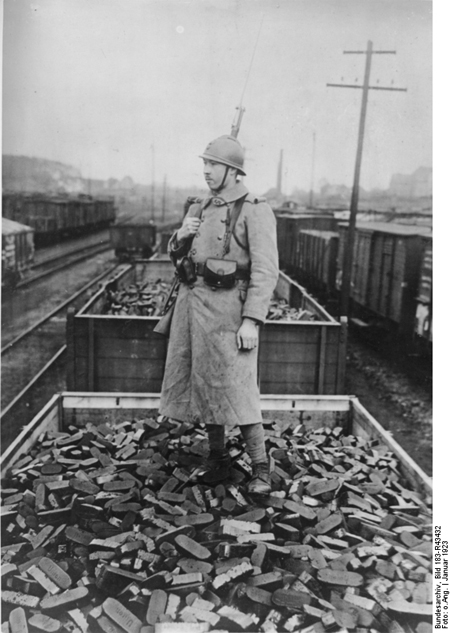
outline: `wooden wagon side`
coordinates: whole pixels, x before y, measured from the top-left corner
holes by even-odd
[[[79,313],[69,315],[67,328],[68,358],[68,386],[70,390],[156,392],[161,390],[168,340],[153,332],[159,317],[103,315],[101,311],[107,286],[116,289],[124,288],[131,283],[161,280],[170,281],[174,275],[171,261],[152,259],[123,267],[118,275],[97,293]],[[331,394],[342,393],[344,386],[345,356],[347,329],[346,320],[336,321],[301,287],[281,272],[275,295],[284,299],[293,307],[308,310],[317,318],[313,321],[267,321],[261,332],[259,356],[259,380],[261,393],[280,393]]]

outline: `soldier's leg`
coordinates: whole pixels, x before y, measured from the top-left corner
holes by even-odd
[[[213,485],[228,478],[230,474],[231,460],[229,455],[225,448],[225,428],[221,425],[214,425],[208,424],[206,427],[208,435],[210,450],[207,465],[207,472],[202,476],[202,481],[207,484]]]
[[[266,451],[265,444],[264,430],[262,422],[254,424],[242,425],[240,428],[246,444],[247,450],[252,462],[253,475],[248,485],[247,491],[251,494],[261,494],[259,495],[269,494],[271,489],[269,469],[269,464]]]

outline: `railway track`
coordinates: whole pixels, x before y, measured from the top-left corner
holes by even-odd
[[[79,308],[94,289],[117,268],[117,263],[102,272],[62,301],[56,306],[8,341],[1,349],[2,365],[2,408],[0,416],[2,451],[6,448],[23,425],[29,422],[45,401],[55,392],[65,387],[66,327],[66,312],[69,307]]]
[[[104,252],[111,249],[109,242],[102,241],[94,243],[75,250],[59,253],[47,258],[43,258],[32,266],[30,275],[20,281],[15,288],[22,288],[73,265],[87,258]]]

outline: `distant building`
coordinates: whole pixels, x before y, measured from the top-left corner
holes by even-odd
[[[395,174],[392,176],[389,188],[389,192],[392,194],[402,198],[411,198],[428,197],[432,195],[432,169],[425,167],[419,167],[411,175]]]
[[[131,177],[130,176],[126,176],[121,180],[120,185],[120,189],[125,190],[131,190],[135,188],[135,184]]]

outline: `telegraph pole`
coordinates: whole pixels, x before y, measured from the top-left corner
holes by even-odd
[[[280,152],[280,156],[278,165],[277,180],[277,190],[279,195],[281,196],[282,194],[282,187],[283,165],[283,149],[281,149]]]
[[[353,254],[356,220],[358,207],[359,187],[365,124],[369,90],[378,90],[399,91],[406,92],[407,88],[398,88],[373,86],[369,86],[372,57],[375,54],[396,54],[396,51],[374,51],[372,41],[368,40],[366,51],[344,51],[344,54],[359,54],[366,55],[366,59],[364,81],[363,85],[343,84],[327,84],[328,87],[334,87],[355,88],[363,90],[359,127],[356,159],[350,209],[349,229],[348,230],[347,243],[344,249],[343,276],[342,280],[340,312],[341,316],[347,316],[348,314],[352,267],[353,261]]]
[[[311,180],[310,192],[309,201],[309,208],[312,209],[313,207],[313,193],[314,183],[315,161],[315,152],[316,138],[316,134],[317,133],[313,132],[313,146],[312,159]]]
[[[166,195],[167,177],[165,173],[164,177],[163,186],[162,205],[162,223],[163,225],[165,220],[166,200]]]
[[[152,153],[152,174],[151,197],[151,220],[154,221],[155,219],[155,156],[154,147],[153,143],[151,147]]]

